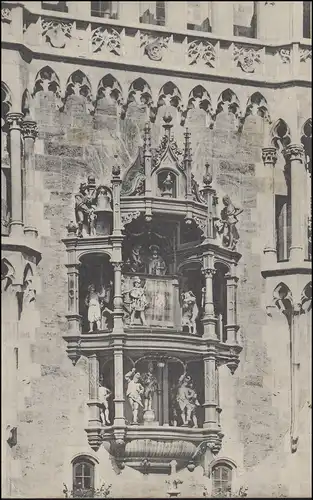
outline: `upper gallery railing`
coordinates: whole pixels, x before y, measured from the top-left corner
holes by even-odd
[[[215,34],[189,30],[174,30],[167,27],[129,23],[122,20],[96,18],[89,16],[80,17],[65,13],[42,10],[33,5],[41,2],[28,2],[31,6],[25,5],[18,14],[18,9],[9,3],[2,2],[2,41],[7,42],[20,42],[36,52],[81,58],[93,61],[108,61],[122,65],[152,67],[170,71],[177,70],[183,73],[197,73],[257,81],[278,82],[296,79],[311,82],[311,64],[312,52],[310,40],[304,39],[277,44],[257,39],[238,37],[221,37]]]

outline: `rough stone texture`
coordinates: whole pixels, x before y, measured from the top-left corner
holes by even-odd
[[[36,306],[40,314],[40,326],[34,328],[26,348],[28,359],[22,369],[29,377],[21,406],[18,411],[18,445],[12,449],[12,497],[62,497],[63,482],[71,486],[71,461],[75,455],[86,453],[98,458],[101,479],[112,484],[112,497],[134,497],[134,483],[137,497],[163,497],[166,493],[165,477],[143,476],[128,467],[119,475],[112,464],[107,451],[103,447],[96,453],[88,446],[85,428],[87,424],[88,374],[87,360],[82,357],[74,368],[66,354],[66,344],[62,337],[67,330],[66,315],[67,280],[65,248],[61,240],[65,235],[68,222],[74,218],[73,194],[84,179],[92,172],[100,182],[107,182],[116,153],[124,173],[134,160],[142,140],[143,127],[149,116],[149,111],[145,106],[129,103],[125,117],[121,117],[115,105],[103,99],[98,100],[94,116],[88,112],[84,98],[69,97],[60,111],[57,106],[59,101],[52,92],[39,91],[34,98],[34,114],[39,130],[35,156],[37,224],[42,250],[42,259],[37,269],[41,280]],[[222,417],[229,432],[219,456],[237,460],[239,483],[248,483],[250,496],[268,496],[300,494],[290,477],[293,469],[302,471],[302,492],[305,497],[309,488],[306,471],[308,451],[305,445],[308,441],[307,430],[311,411],[304,401],[301,419],[301,447],[298,456],[290,456],[288,407],[277,404],[273,388],[272,373],[277,363],[277,342],[271,346],[265,335],[287,332],[283,327],[275,331],[264,309],[264,282],[261,276],[262,264],[260,250],[263,246],[266,221],[264,199],[268,199],[261,156],[261,146],[269,144],[268,128],[259,116],[247,116],[240,133],[236,128],[236,121],[233,114],[219,113],[212,130],[206,113],[200,109],[190,109],[185,124],[191,132],[194,175],[201,182],[206,161],[213,166],[214,185],[221,198],[226,193],[244,210],[239,222],[241,262],[238,267],[238,320],[243,348],[239,368],[233,376],[224,376],[225,405],[227,401],[227,380],[232,379],[234,405],[223,409]],[[173,115],[173,130],[179,146],[183,146],[183,129],[177,107],[161,106],[152,127],[152,147],[157,146],[161,136],[161,118],[166,111]],[[191,473],[185,469],[179,474],[183,480],[182,496],[202,497],[204,487],[211,482],[202,474],[202,467]],[[287,90],[275,91],[263,89],[270,103],[273,121],[289,115],[281,103],[286,101]],[[299,130],[307,118],[310,99],[308,89],[297,89],[298,115],[295,119]],[[146,76],[154,95],[168,80],[168,76],[152,72]],[[231,87],[238,93],[243,111],[247,99],[255,90],[254,86],[240,86],[238,82]],[[196,81],[178,76],[174,80],[186,98]],[[55,62],[55,69],[65,82],[74,68],[74,64]],[[210,82],[213,105],[227,84]],[[96,83],[104,73],[103,68],[89,67]],[[43,65],[43,61],[35,60],[30,71],[32,78]],[[123,86],[128,87],[138,74],[130,71]],[[26,86],[25,67],[22,86]],[[117,69],[117,77],[126,73]],[[198,82],[207,87],[208,81]],[[284,338],[285,348],[289,340]]]

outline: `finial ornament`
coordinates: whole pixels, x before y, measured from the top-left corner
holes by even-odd
[[[206,186],[210,186],[212,182],[213,178],[212,171],[212,169],[209,163],[207,162],[205,165],[205,170],[206,168],[205,174],[203,177],[203,184]]]

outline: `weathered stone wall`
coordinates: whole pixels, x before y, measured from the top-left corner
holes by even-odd
[[[37,222],[42,248],[42,259],[38,268],[41,283],[36,306],[40,314],[40,326],[36,327],[27,346],[31,357],[24,362],[37,368],[31,371],[28,394],[18,412],[18,444],[12,451],[16,467],[12,494],[17,496],[48,497],[62,496],[63,481],[71,488],[71,459],[79,453],[89,453],[99,460],[100,477],[107,483],[113,483],[112,494],[116,497],[132,496],[153,497],[164,496],[167,489],[163,479],[145,476],[126,468],[119,477],[112,465],[107,452],[102,448],[97,454],[88,447],[85,429],[87,422],[88,379],[87,360],[82,358],[74,368],[66,354],[66,344],[62,339],[67,327],[65,318],[67,302],[66,251],[61,239],[65,236],[67,223],[74,218],[73,194],[88,174],[93,173],[99,181],[107,181],[114,160],[113,155],[118,154],[123,173],[130,166],[136,155],[144,125],[150,112],[136,102],[129,105],[124,118],[118,116],[116,105],[101,98],[93,116],[87,111],[84,97],[68,98],[61,112],[57,107],[57,98],[52,91],[38,91],[35,96],[33,115],[39,125],[39,136],[36,142],[36,194]],[[221,378],[222,423],[225,437],[220,456],[235,460],[242,481],[253,472],[249,494],[273,496],[278,492],[276,479],[264,481],[269,470],[284,466],[284,437],[288,431],[288,418],[282,419],[278,407],[273,402],[273,388],[267,376],[273,372],[273,358],[264,339],[264,331],[267,321],[263,300],[264,285],[261,273],[261,253],[266,219],[261,195],[266,189],[260,149],[269,142],[268,127],[260,116],[248,116],[241,132],[236,131],[234,114],[219,113],[212,130],[205,110],[191,109],[185,121],[191,132],[195,178],[200,181],[207,161],[213,166],[214,184],[220,195],[228,193],[235,204],[244,210],[239,222],[241,259],[238,272],[238,319],[243,347],[239,368],[233,376],[223,370]],[[200,496],[207,480],[198,469],[193,473],[183,471],[182,495]],[[305,121],[308,96],[307,90],[298,90],[298,128]],[[265,89],[273,121],[287,115],[276,114],[276,100],[285,101],[277,91]],[[184,132],[177,109],[171,106],[167,109],[173,114],[176,139],[181,147]],[[167,80],[164,75],[151,74],[146,77],[150,82],[153,96]],[[152,126],[153,146],[157,144],[160,137],[160,118],[167,108],[161,107]],[[225,88],[221,83],[198,82],[211,89],[212,100],[216,105],[218,97]],[[174,82],[187,96],[195,85],[194,81],[177,77]],[[61,76],[64,85],[73,68],[71,64],[56,63],[56,72]],[[256,88],[233,85],[234,90],[241,94],[244,104]],[[29,81],[33,83],[43,61],[33,61]],[[100,80],[101,68],[89,68],[95,82]],[[123,75],[125,89],[134,81],[134,74]],[[283,486],[288,492],[288,476]]]

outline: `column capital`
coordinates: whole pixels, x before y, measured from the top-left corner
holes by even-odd
[[[275,147],[265,147],[263,148],[262,149],[262,160],[264,164],[270,164],[274,167],[277,161],[277,152]]]
[[[213,278],[214,274],[215,276],[216,270],[217,269],[209,268],[202,268],[202,270],[201,271],[204,276],[209,278]]]
[[[111,261],[111,263],[114,269],[114,271],[121,271],[123,266],[123,262],[117,262]]]
[[[305,162],[305,151],[303,145],[297,144],[289,144],[283,151],[284,156],[286,160],[291,160],[289,161],[298,160]]]
[[[13,112],[6,114],[6,125],[8,126],[9,130],[13,130],[15,129],[20,130],[23,122],[23,117],[25,116],[21,113]]]
[[[36,121],[28,120],[27,121],[23,121],[22,126],[22,131],[24,138],[30,138],[34,140],[35,140],[38,135],[38,129]]]

